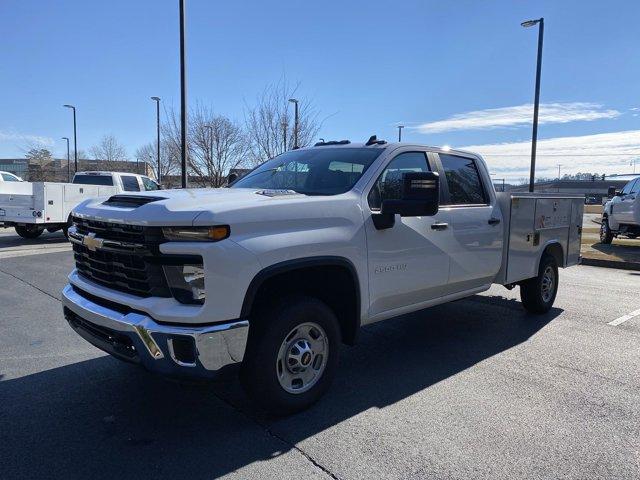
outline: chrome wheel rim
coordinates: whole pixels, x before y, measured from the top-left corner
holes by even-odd
[[[555,271],[551,266],[547,266],[544,271],[542,278],[542,289],[541,287],[542,298],[545,303],[549,302],[552,298],[555,286]]]
[[[313,387],[320,379],[326,366],[329,352],[328,338],[321,326],[313,322],[305,322],[295,327],[287,334],[280,347],[276,362],[276,373],[281,387],[289,393],[296,394],[304,393]]]

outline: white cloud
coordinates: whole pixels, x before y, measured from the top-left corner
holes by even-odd
[[[630,173],[633,168],[629,163],[636,158],[640,167],[640,129],[616,132],[572,137],[561,137],[538,140],[536,160],[536,177],[557,177],[557,165],[562,164],[561,171],[565,173],[587,172],[596,173]],[[485,158],[491,172],[512,180],[528,176],[531,150],[531,141],[467,146],[460,148],[481,154]]]
[[[421,133],[438,133],[450,131],[491,129],[517,127],[531,124],[533,115],[533,103],[515,106],[480,110],[457,114],[443,120],[419,124],[410,128],[414,129]],[[583,102],[572,102],[568,103],[544,103],[540,105],[539,116],[539,124],[565,123],[577,121],[591,121],[599,119],[612,119],[622,114],[618,111],[613,109],[604,109],[602,104]]]
[[[0,131],[0,142],[11,142],[25,144],[37,144],[42,146],[51,147],[55,144],[54,139],[50,137],[34,135],[30,134],[23,134],[14,132]]]

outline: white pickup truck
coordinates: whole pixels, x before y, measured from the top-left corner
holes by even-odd
[[[601,243],[608,244],[612,243],[613,238],[623,234],[629,238],[634,239],[640,236],[640,176],[631,180],[623,187],[622,191],[614,191],[611,199],[604,206],[600,231],[600,239]]]
[[[84,200],[124,192],[136,192],[159,189],[158,184],[146,176],[128,173],[91,171],[75,173],[72,183],[6,181],[0,184],[0,222],[5,228],[13,227],[22,238],[31,239],[39,237],[44,231],[54,232],[62,229],[66,234],[70,221],[70,210]]]
[[[73,243],[76,265],[63,292],[63,312],[71,327],[86,340],[114,356],[164,374],[211,377],[239,362],[242,382],[249,395],[271,412],[283,414],[305,409],[325,392],[338,368],[339,343],[354,344],[361,326],[483,292],[496,282],[510,288],[519,285],[524,308],[539,315],[551,309],[558,287],[558,268],[578,264],[584,197],[574,196],[496,193],[483,160],[477,154],[401,143],[388,144],[373,137],[365,144],[326,142],[282,154],[271,159],[225,189],[175,190],[89,200],[75,208],[69,235]]]

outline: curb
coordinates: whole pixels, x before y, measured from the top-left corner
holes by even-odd
[[[627,262],[621,261],[616,261],[600,259],[588,258],[582,257],[581,261],[581,265],[594,266],[598,267],[611,268],[626,270],[640,271],[640,263]]]

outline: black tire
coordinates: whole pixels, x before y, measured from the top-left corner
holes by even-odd
[[[525,281],[520,284],[520,293],[522,304],[527,311],[537,314],[543,314],[549,311],[553,305],[557,292],[559,280],[557,263],[555,259],[552,255],[545,253],[541,259],[537,276]],[[549,286],[548,279],[552,280]]]
[[[242,385],[250,398],[268,412],[275,415],[287,415],[304,410],[316,402],[329,388],[338,366],[339,351],[341,340],[339,324],[332,310],[318,299],[302,296],[289,296],[263,309],[255,318],[250,320],[250,333],[240,375]],[[305,371],[312,368],[318,372],[317,376],[306,384],[309,388],[297,386],[301,391],[293,393],[285,389],[281,382],[287,384],[290,389],[295,387],[295,382],[287,383],[288,376],[296,376],[285,366],[291,361],[290,352],[301,352],[295,348],[298,344],[297,340],[305,336],[301,333],[292,333],[299,328],[296,332],[304,332],[307,327],[311,335],[324,334],[316,338],[326,339],[326,343],[320,342],[327,347],[323,356],[311,350],[310,356],[299,355],[300,361],[297,365]],[[314,332],[310,324],[322,327]]]
[[[17,234],[23,238],[28,239],[34,239],[39,237],[43,233],[43,229],[36,226],[24,226],[17,225],[15,228]]]
[[[614,237],[613,233],[610,228],[607,217],[603,217],[601,222],[600,233],[600,242],[603,244],[611,244]]]

